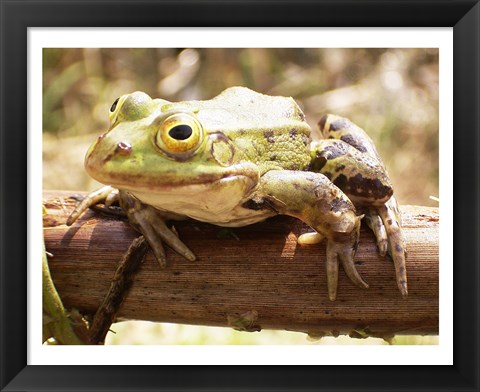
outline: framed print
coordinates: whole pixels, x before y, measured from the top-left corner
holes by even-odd
[[[224,390],[311,390],[479,390],[479,296],[478,223],[479,70],[480,6],[476,1],[376,2],[331,1],[267,2],[110,2],[19,2],[0,0],[2,17],[1,68],[2,223],[1,250],[1,390]],[[197,218],[204,223],[167,227],[160,237],[186,258],[204,260],[193,265],[180,259],[157,280],[155,259],[165,262],[159,249],[147,255],[130,301],[119,312],[118,317],[148,319],[144,314],[156,312],[151,320],[219,326],[216,336],[171,340],[120,340],[129,333],[108,334],[109,345],[46,345],[41,326],[50,315],[41,312],[39,255],[42,250],[42,218],[38,204],[46,199],[43,189],[86,189],[93,185],[82,170],[83,155],[93,140],[107,140],[124,126],[131,136],[136,121],[142,129],[169,129],[154,134],[153,150],[163,156],[168,171],[149,176],[135,172],[136,164],[151,157],[151,139],[121,175],[136,198],[155,206],[159,196],[152,191],[159,183],[199,185],[193,195],[167,196],[168,212]],[[303,169],[321,170],[331,158],[331,148],[292,156],[287,166],[271,147],[287,134],[289,150],[298,151],[305,116],[315,126],[336,128],[334,117],[315,118],[321,110],[353,118],[366,129],[383,158],[401,203],[433,206],[434,215],[420,215],[425,222],[416,238],[440,250],[440,269],[430,269],[426,255],[423,260],[411,256],[410,265],[424,272],[410,275],[410,297],[403,301],[400,293],[407,294],[403,240],[394,227],[395,205],[391,204],[382,218],[391,242],[381,245],[381,235],[362,234],[355,263],[343,254],[341,274],[326,250],[320,257],[330,260],[328,270],[309,269],[308,252],[273,242],[279,269],[242,258],[242,251],[256,241],[238,222],[254,223],[273,212],[305,218],[302,208],[321,209],[309,196],[347,184],[350,200],[367,199],[352,173],[367,176],[356,159],[353,171],[337,166],[342,182],[330,172],[325,177],[335,183],[309,188]],[[104,243],[103,265],[87,253],[100,243],[90,239],[78,253],[84,253],[81,263],[69,263],[57,248],[51,259],[52,274],[66,273],[61,291],[68,308],[95,313],[99,298],[86,296],[87,290],[103,292],[119,256]],[[370,318],[370,308],[382,306],[405,317],[404,334],[439,335],[421,343],[398,338],[395,345],[384,344],[402,330]],[[336,345],[307,343],[280,335],[269,343],[260,342],[264,327],[299,331],[310,322],[323,326],[306,330],[310,336],[333,341]],[[239,175],[217,196],[198,179],[216,178],[211,165],[213,161]],[[384,246],[395,261],[379,272],[374,262],[364,263],[365,243],[374,255]],[[355,208],[339,196],[330,205],[334,212],[349,210],[357,220],[361,212],[383,211],[381,207]],[[160,103],[168,118],[146,124],[148,102]],[[253,116],[237,113],[241,101],[255,113],[254,142],[244,136]],[[84,228],[101,228],[93,224],[73,226],[59,243],[62,247]],[[111,155],[129,156],[137,145],[121,141]],[[325,229],[328,246],[338,246],[335,220]],[[355,299],[354,284],[367,286],[360,275],[370,284],[369,294]],[[370,195],[388,187],[376,171]],[[216,247],[237,255],[225,268]],[[201,303],[186,316],[174,312],[186,304]],[[222,332],[242,329],[233,339],[223,341]],[[302,256],[302,276],[289,253]],[[347,248],[357,250],[359,228],[356,237],[351,234]],[[237,196],[246,187],[255,188],[255,197]],[[221,222],[236,229],[212,229],[208,224]],[[357,339],[340,347],[340,333]],[[250,185],[258,170],[265,182]],[[362,150],[359,140],[341,141]],[[135,201],[120,193],[122,206]],[[207,150],[208,159],[189,164]],[[306,233],[300,224],[291,239]],[[270,306],[270,319],[261,312],[262,306]],[[209,230],[214,242],[197,233]],[[336,328],[337,315],[344,314],[342,326]],[[53,332],[49,343],[62,343]],[[157,309],[148,296],[165,305]],[[221,121],[224,131],[211,131]],[[208,293],[222,292],[223,301]],[[199,145],[187,144],[193,134]],[[305,241],[319,241],[309,232]],[[258,235],[270,229],[260,224]],[[440,227],[440,239],[430,229]],[[287,125],[279,120],[288,111]],[[89,174],[99,167],[90,162]],[[238,163],[239,150],[247,157]],[[179,118],[190,125],[175,125]],[[177,168],[187,161],[189,170]],[[129,104],[143,106],[127,111]],[[171,326],[173,336],[182,331]],[[205,121],[200,112],[211,113]],[[255,290],[261,284],[270,290]],[[182,281],[183,290],[174,289]]]

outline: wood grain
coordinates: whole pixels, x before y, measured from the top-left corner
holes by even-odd
[[[251,323],[263,329],[281,329],[306,332],[314,336],[346,334],[359,337],[364,335],[388,338],[396,334],[438,334],[439,308],[439,270],[438,209],[433,207],[401,206],[403,223],[408,252],[407,265],[409,296],[403,299],[396,287],[393,264],[389,259],[378,257],[373,236],[369,230],[362,227],[361,239],[356,258],[357,270],[371,287],[365,291],[353,285],[341,270],[337,299],[334,303],[328,300],[325,271],[325,245],[299,246],[296,241],[298,235],[310,229],[295,218],[279,216],[258,224],[232,230],[194,221],[174,222],[180,237],[198,257],[197,261],[189,262],[167,248],[168,267],[161,270],[150,251],[119,313],[122,318],[201,325],[228,326],[228,321],[246,313],[250,315],[257,313],[259,317]],[[44,233],[47,251],[54,255],[48,259],[52,277],[66,308],[74,307],[85,313],[94,313],[106,294],[118,263],[134,238],[139,235],[124,220],[89,210],[71,228],[63,224],[77,201],[69,197],[84,194],[76,192],[51,191],[44,193],[44,202],[48,212],[44,219]]]

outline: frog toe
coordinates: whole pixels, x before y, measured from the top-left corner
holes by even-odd
[[[339,261],[341,262],[344,270],[350,280],[356,285],[361,288],[369,288],[368,284],[362,279],[356,268],[354,263],[355,247],[353,247],[348,243],[335,243],[332,241],[327,242],[327,273],[328,291],[330,300],[334,301],[336,297],[338,282],[338,267]]]
[[[117,192],[117,190],[110,186],[105,186],[86,196],[76,207],[72,212],[66,221],[66,225],[70,226],[89,208],[108,199],[109,195],[113,193]]]
[[[388,252],[394,262],[397,285],[402,295],[407,296],[408,294],[408,290],[406,268],[406,248],[404,239],[400,224],[400,217],[398,207],[396,201],[392,198],[394,200],[390,200],[385,205],[378,207],[378,213],[385,227],[388,238]]]
[[[332,301],[335,301],[337,293],[338,281],[338,269],[339,271],[338,263],[339,265],[338,258],[336,252],[330,250],[328,244],[327,247],[326,270],[328,290],[329,299]]]
[[[181,241],[176,233],[170,229],[158,215],[149,215],[141,225],[142,233],[146,234],[146,237],[159,263],[162,268],[166,266],[165,252],[164,252],[162,243],[165,243],[180,255],[190,261],[194,261],[196,257],[190,249]]]
[[[395,268],[396,277],[397,285],[399,290],[403,296],[408,296],[408,288],[406,270],[406,252],[404,249],[402,242],[398,240],[397,236],[393,235],[394,236],[390,237],[391,246],[389,246],[389,255],[393,260]]]
[[[367,226],[371,229],[374,234],[376,239],[377,247],[380,256],[384,257],[386,254],[389,247],[388,244],[388,238],[386,230],[382,220],[377,213],[373,211],[369,211],[369,212],[365,214],[365,219]]]
[[[141,216],[136,219],[140,231],[143,235],[147,241],[150,246],[159,265],[162,269],[166,268],[167,264],[165,251],[160,237],[157,231],[144,219]]]
[[[354,262],[353,257],[346,257],[340,256],[340,259],[342,263],[342,265],[347,275],[351,281],[359,287],[362,288],[368,288],[369,286],[361,277],[356,268]]]
[[[105,205],[106,207],[110,207],[111,206],[119,201],[119,190],[114,188],[112,188],[111,192],[109,192],[105,199]]]
[[[185,258],[190,261],[195,261],[196,257],[190,249],[181,241],[176,233],[169,228],[167,226],[161,218],[157,218],[153,226],[161,239],[164,242],[176,252]]]

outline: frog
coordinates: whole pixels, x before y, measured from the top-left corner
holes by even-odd
[[[340,264],[352,283],[361,288],[369,287],[357,270],[354,260],[358,245],[361,221],[365,221],[374,233],[380,255],[384,257],[388,253],[394,262],[397,285],[402,295],[407,296],[406,250],[401,227],[401,217],[390,178],[373,142],[366,132],[348,119],[331,114],[324,115],[318,123],[322,138],[315,138],[302,110],[292,97],[272,96],[256,92],[246,87],[236,86],[228,88],[212,99],[172,102],[137,91],[117,98],[109,110],[110,126],[88,149],[84,162],[87,173],[105,186],[86,197],[75,209],[67,220],[67,225],[72,225],[85,210],[99,202],[109,206],[118,201],[133,227],[143,234],[162,269],[167,265],[165,244],[189,261],[197,257],[166,222],[190,218],[222,227],[244,227],[277,215],[288,215],[301,220],[313,230],[297,236],[299,245],[309,245],[326,241],[326,270],[328,299],[336,300]]]

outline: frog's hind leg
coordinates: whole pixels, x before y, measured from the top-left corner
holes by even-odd
[[[325,114],[320,120],[318,124],[320,132],[321,132],[325,139],[334,139],[342,141],[353,147],[360,152],[365,153],[376,159],[380,162],[382,161],[372,140],[364,130],[348,119],[332,114]]]
[[[393,187],[383,163],[372,141],[365,131],[347,119],[333,115],[325,115],[319,122],[320,131],[326,139],[311,142],[311,169],[324,174],[347,195],[357,208],[361,209],[365,212],[367,225],[371,228],[375,235],[379,252],[383,257],[388,252],[394,261],[397,284],[402,295],[407,295],[407,284],[405,256],[405,245],[402,233],[400,215],[397,203],[393,195]]]

